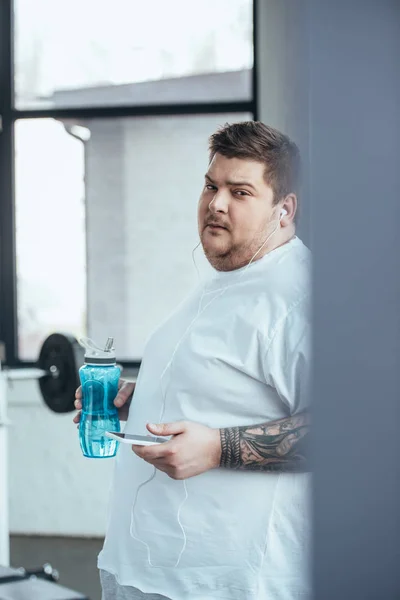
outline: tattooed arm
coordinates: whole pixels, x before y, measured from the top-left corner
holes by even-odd
[[[304,472],[309,470],[308,458],[306,449],[310,422],[310,416],[308,411],[304,411],[296,415],[274,421],[252,426],[243,426],[220,429],[221,451],[220,466],[233,469],[272,472]]]

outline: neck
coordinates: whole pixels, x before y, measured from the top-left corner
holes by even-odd
[[[248,256],[244,259],[235,258],[232,256],[222,261],[215,261],[218,262],[211,265],[218,271],[228,272],[237,270],[256,262],[271,252],[288,243],[295,237],[295,227],[285,227],[283,231],[282,228],[279,232],[281,236],[273,238],[258,251],[251,256]]]
[[[292,240],[295,236],[295,229],[294,225],[289,227],[286,227],[278,232],[280,234],[274,239],[275,235],[271,239],[254,259],[257,260],[262,257],[276,249],[286,244]]]

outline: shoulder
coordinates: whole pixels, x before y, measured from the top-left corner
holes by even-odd
[[[309,250],[300,240],[296,239],[294,244],[274,263],[273,268],[266,271],[265,276],[261,279],[258,294],[258,301],[262,307],[265,316],[263,320],[264,325],[263,330],[264,337],[270,341],[285,321],[309,322],[311,305],[311,254]]]
[[[273,301],[274,299],[283,301],[288,311],[292,305],[297,303],[299,299],[310,294],[311,290],[311,254],[309,250],[300,240],[296,239],[293,244],[276,262],[270,274],[267,273],[264,283],[264,292],[267,299]]]

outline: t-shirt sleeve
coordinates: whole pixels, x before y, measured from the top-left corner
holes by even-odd
[[[267,348],[263,365],[266,383],[276,390],[283,403],[287,405],[290,414],[296,414],[310,406],[311,342],[311,323],[307,300],[303,300],[294,308],[288,314],[278,326]]]

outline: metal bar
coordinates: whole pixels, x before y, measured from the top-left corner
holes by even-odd
[[[184,104],[178,104],[131,106],[78,107],[58,109],[18,110],[12,109],[11,114],[11,120],[40,118],[71,119],[120,118],[132,117],[182,115],[209,114],[232,113],[248,112],[253,113],[255,107],[253,101],[241,101],[237,102],[219,102]]]
[[[22,581],[26,579],[29,579],[29,575],[25,573],[20,573],[22,574],[18,574],[10,575],[0,576],[0,585],[11,583],[19,581]]]
[[[3,0],[0,4],[0,111],[2,117],[2,129],[0,135],[0,340],[5,343],[7,364],[11,365],[15,362],[17,351],[17,339],[16,272],[15,239],[15,225],[13,187],[13,178],[14,174],[13,163],[14,145],[12,117],[13,87],[13,63],[12,40],[13,31],[12,4],[11,0]]]
[[[16,360],[14,365],[12,367],[13,370],[28,369],[37,369],[37,362],[33,361]],[[141,360],[119,360],[117,356],[117,363],[125,368],[134,369],[139,368],[141,364]],[[5,369],[9,367],[9,365],[5,365]]]
[[[141,361],[130,361],[126,360],[122,361],[117,360],[118,364],[121,365],[124,370],[130,370],[137,371],[139,370],[141,365]]]
[[[6,380],[14,381],[29,380],[36,380],[42,377],[49,375],[48,372],[41,369],[35,368],[24,368],[18,369],[12,368],[14,369],[4,369],[3,374]]]
[[[0,564],[4,566],[9,566],[10,553],[9,540],[9,521],[8,472],[8,428],[9,422],[7,414],[7,383],[0,369]]]
[[[258,18],[259,10],[258,3],[264,0],[253,0],[253,59],[252,82],[253,118],[255,121],[259,120],[259,101],[258,78],[258,64],[259,42],[259,38],[257,29],[258,25]]]

